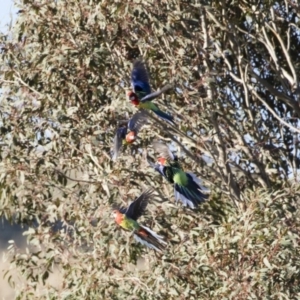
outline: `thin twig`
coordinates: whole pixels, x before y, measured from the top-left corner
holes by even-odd
[[[289,82],[291,83],[291,86],[298,87],[298,82],[296,72],[291,61],[290,55],[289,55],[287,50],[279,34],[267,23],[266,22],[266,26],[271,30],[278,40],[281,46],[283,52],[285,56],[291,71],[293,75],[293,82]]]
[[[278,116],[274,110],[272,110],[272,109],[263,98],[259,96],[259,95],[251,85],[248,85],[248,86],[250,90],[265,106],[272,115],[281,123],[288,127],[292,130],[297,132],[300,133],[300,130],[286,122]]]
[[[53,168],[54,171],[61,174],[62,175],[66,178],[72,181],[76,182],[80,182],[94,184],[100,184],[100,182],[99,181],[95,181],[81,180],[73,178],[72,178],[68,176],[64,173],[61,171],[57,169]]]

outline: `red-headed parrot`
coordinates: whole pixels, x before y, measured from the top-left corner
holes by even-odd
[[[208,195],[203,193],[202,187],[200,186],[201,182],[196,176],[196,175],[190,172],[184,172],[181,167],[179,162],[177,156],[173,154],[165,144],[159,143],[157,142],[152,144],[156,151],[160,153],[161,157],[159,157],[156,164],[149,161],[149,164],[158,172],[170,183],[174,185],[174,193],[176,201],[180,200],[185,206],[188,206],[193,209],[197,207],[201,203],[205,201],[208,197]]]
[[[133,65],[133,68],[131,74],[131,82],[133,91],[128,92],[128,96],[131,103],[141,109],[145,109],[153,111],[156,115],[163,119],[172,123],[174,123],[173,117],[170,115],[160,110],[151,100],[152,100],[160,95],[164,92],[171,88],[171,86],[167,85],[160,90],[155,92],[151,93],[151,88],[149,82],[149,77],[146,68],[144,64],[141,60],[136,60]]]
[[[129,120],[127,125],[122,127],[118,128],[116,134],[114,138],[113,153],[112,160],[116,160],[119,154],[120,150],[122,146],[131,144],[136,140],[138,132],[139,132],[143,125],[145,125],[147,121],[147,116],[144,111],[139,111]]]
[[[140,216],[144,214],[146,208],[149,200],[152,195],[153,190],[149,190],[144,192],[130,204],[127,208],[123,207],[113,210],[114,219],[116,223],[126,230],[133,231],[135,239],[142,244],[150,248],[158,251],[162,251],[167,243],[163,239],[163,237],[157,234],[145,226],[138,224],[137,220]]]

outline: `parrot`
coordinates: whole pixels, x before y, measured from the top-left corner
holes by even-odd
[[[147,120],[147,116],[144,111],[140,111],[135,114],[132,117],[125,126],[123,126],[117,129],[114,139],[113,150],[113,155],[111,159],[116,160],[119,154],[120,150],[123,145],[127,145],[131,144],[136,140],[137,136],[138,133],[144,124],[146,124]]]
[[[151,110],[158,116],[163,119],[171,123],[175,124],[172,116],[160,110],[157,105],[150,101],[152,100],[160,95],[172,87],[169,85],[164,86],[161,90],[151,93],[151,88],[149,82],[149,77],[146,68],[144,64],[141,60],[136,60],[133,64],[133,68],[131,74],[131,82],[133,91],[128,91],[127,95],[132,104],[136,106],[141,109]]]
[[[200,186],[201,182],[196,176],[196,175],[190,172],[184,172],[182,169],[177,156],[172,153],[169,149],[167,145],[158,142],[154,142],[153,146],[156,151],[161,153],[161,157],[158,158],[157,163],[153,163],[148,159],[150,166],[154,168],[158,172],[170,183],[174,185],[174,193],[176,202],[179,200],[186,206],[190,207],[192,209],[196,208],[199,204],[205,201],[209,195],[202,193],[203,187]]]
[[[159,252],[162,252],[167,244],[163,239],[163,237],[157,234],[153,231],[147,227],[142,225],[138,224],[137,220],[140,216],[144,214],[146,208],[149,200],[152,195],[153,190],[151,189],[144,192],[138,197],[127,207],[122,207],[118,209],[113,209],[113,215],[116,223],[123,228],[130,231],[133,231],[135,240],[146,246]]]

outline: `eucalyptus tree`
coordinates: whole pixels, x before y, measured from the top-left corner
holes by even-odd
[[[8,247],[12,265],[24,278],[23,284],[16,286],[19,299],[139,299],[260,299],[264,298],[293,299],[299,297],[299,188],[298,183],[299,155],[298,151],[299,121],[299,46],[298,7],[294,2],[212,1],[149,0],[109,1],[83,0],[33,1],[17,1],[18,16],[9,36],[1,35],[1,96],[0,100],[1,152],[0,172],[1,196],[0,215],[15,222],[28,225],[27,236],[28,248],[25,252],[13,243]],[[126,98],[126,90],[130,88],[130,73],[133,60],[142,56],[147,63],[153,90],[171,83],[175,88],[154,101],[174,116],[176,126],[169,125],[149,114],[150,121],[139,134],[139,144],[124,151],[115,163],[111,159],[112,141],[120,122],[137,111]],[[210,190],[210,200],[194,211],[174,203],[172,187],[162,180],[148,164],[147,157],[156,158],[151,144],[158,139],[172,145],[185,169],[193,171]],[[113,201],[123,201],[125,206],[150,185],[158,191],[149,204],[149,213],[142,222],[168,239],[168,247],[161,256],[136,244],[131,237],[117,230],[111,215]],[[61,276],[58,286],[50,284],[48,278],[51,272]],[[6,277],[14,284],[9,269]]]

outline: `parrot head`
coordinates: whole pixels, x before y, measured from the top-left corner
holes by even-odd
[[[117,224],[119,224],[122,220],[122,213],[120,213],[120,211],[116,209],[112,211],[112,216]]]
[[[136,139],[136,133],[133,131],[131,131],[126,135],[125,140],[126,138],[126,143],[130,144],[134,142]]]
[[[137,104],[138,106],[140,102],[137,96],[133,91],[129,91],[127,94],[127,95],[129,99],[132,103],[132,104],[137,106]]]
[[[166,163],[166,159],[162,157],[161,157],[157,159],[158,163],[163,166],[165,166]]]

